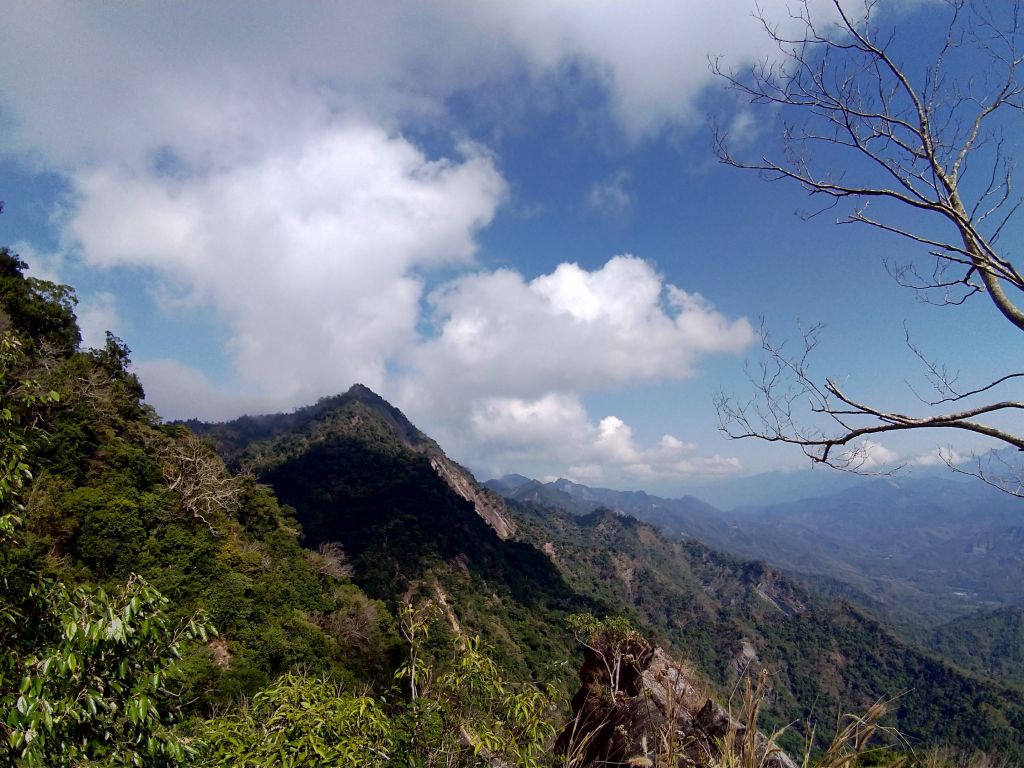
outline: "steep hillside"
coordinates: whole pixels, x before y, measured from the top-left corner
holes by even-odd
[[[182,427],[164,425],[143,400],[142,386],[131,370],[128,349],[111,335],[100,349],[79,350],[72,290],[23,275],[24,262],[0,248],[0,583],[0,764],[22,766],[178,764],[170,759],[140,763],[130,750],[140,748],[164,749],[183,742],[169,735],[173,720],[200,718],[254,696],[279,675],[301,669],[327,680],[382,687],[391,685],[397,632],[387,609],[350,582],[344,561],[328,550],[317,554],[299,547],[295,519],[265,486],[230,472],[211,447]],[[188,628],[211,625],[217,636]]]
[[[529,544],[509,538],[515,528],[500,497],[483,488],[397,410],[364,387],[356,386],[346,393],[288,415],[248,418],[220,425],[192,425],[222,449],[231,462],[248,465],[293,510],[303,529],[305,545],[313,547],[325,542],[338,542],[351,559],[354,580],[372,596],[394,604],[403,594],[434,591],[439,584],[468,632],[484,634],[495,645],[499,661],[522,676],[556,668],[564,685],[572,675],[558,662],[573,655],[575,643],[563,620],[570,610],[588,610],[603,614],[613,609],[574,592],[544,554]]]
[[[976,613],[950,622],[935,629],[931,638],[931,646],[964,668],[1016,683],[1019,687],[1024,687],[1024,607],[1013,606],[992,611]]]
[[[603,509],[578,518],[530,504],[510,510],[397,411],[363,386],[292,414],[195,427],[220,446],[230,463],[258,474],[233,474],[209,444],[181,425],[165,425],[146,407],[125,346],[111,336],[103,349],[78,351],[72,294],[58,286],[22,278],[20,261],[0,250],[0,371],[3,425],[16,439],[0,443],[9,462],[0,483],[0,617],[6,624],[0,673],[0,728],[13,765],[149,764],[140,751],[172,749],[153,764],[233,766],[259,752],[263,765],[304,749],[311,766],[327,755],[345,765],[394,764],[389,754],[423,765],[441,754],[468,759],[482,748],[472,730],[505,755],[542,754],[553,702],[537,687],[508,685],[471,635],[483,635],[513,680],[543,679],[569,691],[578,645],[569,613],[624,614],[649,635],[695,661],[721,695],[745,668],[771,667],[773,722],[789,722],[808,714],[829,723],[840,708],[864,709],[877,694],[908,688],[898,722],[910,735],[1020,754],[1020,694],[1000,691],[907,649],[847,605],[823,606],[769,567],[720,555],[692,539],[670,542],[650,526]],[[417,690],[410,682],[419,662],[430,684]],[[188,628],[197,623],[216,626],[216,638]]]
[[[1001,749],[1024,758],[1024,695],[963,673],[908,645],[844,600],[823,604],[771,567],[723,555],[694,540],[668,540],[647,524],[602,509],[582,517],[529,504],[516,505],[522,534],[544,549],[575,588],[634,609],[681,653],[695,662],[704,673],[728,691],[740,670],[764,666],[772,671],[772,717],[779,724],[811,719],[828,724],[843,712],[863,710],[880,697],[898,697],[895,723],[914,744],[945,742]]]
[[[917,744],[938,740],[1009,750],[1024,749],[1024,699],[961,673],[905,645],[847,603],[822,604],[770,566],[722,555],[693,539],[669,541],[652,526],[604,509],[577,517],[528,502],[497,510],[516,535],[503,540],[439,466],[440,449],[390,406],[361,387],[290,415],[197,427],[227,451],[230,461],[249,464],[296,513],[310,544],[337,540],[351,556],[355,581],[373,596],[391,600],[397,592],[442,586],[463,625],[495,641],[502,662],[537,675],[555,659],[565,658],[571,643],[562,624],[567,611],[583,606],[597,613],[625,610],[637,616],[655,638],[693,661],[726,694],[743,670],[763,665],[773,670],[772,715],[779,724],[810,718],[831,724],[841,712],[866,708],[879,697],[901,695],[896,721]],[[707,506],[688,502],[691,521],[709,520]],[[541,492],[571,497],[581,489],[555,486]],[[654,504],[652,497],[631,494],[633,504]],[[475,481],[462,473],[463,482],[475,490]]]

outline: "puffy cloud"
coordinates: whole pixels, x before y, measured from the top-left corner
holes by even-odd
[[[105,169],[75,175],[79,203],[66,229],[88,265],[146,267],[179,291],[183,303],[211,303],[230,331],[229,351],[241,380],[253,391],[266,395],[266,407],[290,406],[349,386],[354,380],[380,387],[388,361],[414,342],[422,287],[417,271],[441,264],[466,264],[473,258],[475,232],[490,221],[504,194],[504,183],[489,156],[468,145],[459,160],[430,160],[408,142],[367,124],[353,123],[308,137],[302,145],[264,156],[252,163],[178,178],[154,173],[133,174]]]
[[[541,468],[559,468],[562,476],[588,484],[602,483],[624,488],[655,484],[671,487],[671,483],[689,476],[734,474],[742,470],[740,460],[730,457],[700,455],[696,445],[687,443],[672,435],[665,435],[654,445],[646,447],[638,443],[630,426],[617,416],[609,415],[593,424],[578,396],[550,393],[534,399],[516,398],[482,398],[471,405],[468,428],[452,438],[453,444],[463,449],[470,447],[476,465],[493,476],[512,470],[541,473]]]
[[[577,392],[612,388],[626,383],[690,377],[700,356],[716,353],[735,353],[746,349],[756,337],[746,318],[729,319],[700,297],[664,283],[649,263],[632,256],[617,256],[595,271],[588,271],[575,264],[562,263],[554,271],[528,282],[518,273],[510,270],[479,273],[456,279],[430,297],[438,335],[420,346],[412,357],[417,380],[408,382],[409,388],[451,392],[434,382],[452,380],[467,398],[486,395],[537,398],[548,392]]]
[[[579,74],[603,90],[581,107],[607,114],[634,141],[703,115],[696,105],[709,82],[707,40],[721,41],[721,53],[738,62],[774,55],[745,4],[570,0],[476,3],[453,0],[415,6],[397,1],[299,5],[226,1],[197,7],[143,2],[115,6],[40,1],[4,9],[8,43],[1,47],[0,149],[65,175],[72,194],[60,219],[66,247],[87,268],[131,267],[148,280],[169,313],[212,307],[228,331],[227,349],[240,389],[229,397],[201,373],[180,362],[150,359],[139,364],[149,395],[167,416],[227,417],[243,411],[290,407],[362,381],[460,435],[463,451],[501,460],[564,443],[562,465],[617,478],[734,470],[735,459],[699,456],[695,448],[670,435],[653,447],[638,445],[629,426],[612,415],[594,423],[579,399],[587,392],[692,376],[702,356],[744,350],[755,337],[747,320],[726,317],[699,295],[664,283],[649,263],[624,255],[591,272],[571,263],[530,280],[511,269],[465,274],[472,266],[476,234],[492,220],[507,191],[495,159],[478,146],[464,145],[455,159],[430,156],[402,135],[402,127],[427,117],[438,135],[461,135],[446,107],[450,96],[486,87],[533,102],[538,89],[560,89]],[[627,177],[619,174],[592,188],[591,204],[619,211],[630,203]],[[120,296],[82,307],[88,334],[115,322]],[[423,317],[424,272],[436,266],[454,266],[464,272],[432,294]],[[765,10],[787,20],[784,0],[772,0]]]
[[[900,454],[887,448],[879,443],[868,439],[863,439],[855,446],[843,454],[843,460],[847,462],[853,470],[869,470],[881,468],[895,464],[900,458]]]

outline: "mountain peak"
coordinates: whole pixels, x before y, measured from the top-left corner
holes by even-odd
[[[480,485],[468,471],[449,458],[435,441],[416,427],[401,411],[365,385],[356,383],[343,394],[323,398],[314,405],[301,408],[290,414],[277,414],[253,418],[247,417],[222,425],[189,424],[200,433],[209,435],[225,454],[236,460],[246,454],[251,458],[265,454],[285,456],[306,450],[309,445],[339,438],[359,440],[378,449],[384,446],[386,451],[407,451],[424,457],[432,468],[454,493],[473,504],[478,515],[488,523],[502,539],[511,537],[516,531],[501,497]],[[281,447],[290,444],[288,451]]]
[[[348,391],[344,393],[344,397],[363,401],[376,402],[386,402],[383,398],[367,386],[360,383],[355,383],[350,387]]]
[[[397,408],[365,385],[357,383],[351,386],[341,398],[341,403],[357,402],[367,406],[382,417],[390,431],[406,446],[420,452],[430,453],[434,450],[441,450],[434,441],[421,431]]]

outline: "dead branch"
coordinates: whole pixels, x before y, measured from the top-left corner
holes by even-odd
[[[836,222],[866,225],[910,243],[918,254],[903,265],[887,258],[887,268],[899,284],[917,291],[927,302],[954,307],[982,294],[1011,327],[1024,331],[1024,280],[1009,252],[999,249],[1007,228],[1024,202],[1013,186],[1014,162],[1003,134],[1024,108],[1024,79],[1018,77],[1024,58],[1023,0],[1000,2],[946,0],[946,32],[935,42],[932,56],[914,66],[904,63],[920,55],[906,53],[900,30],[888,23],[877,0],[852,3],[832,0],[827,17],[819,16],[809,0],[801,0],[780,25],[759,10],[756,14],[776,54],[744,70],[728,70],[719,58],[711,61],[712,71],[749,103],[770,107],[779,115],[780,135],[776,152],[742,158],[724,130],[715,131],[714,148],[723,164],[757,172],[768,180],[798,183],[813,199],[829,201],[814,214],[842,205],[850,207]],[[1008,372],[988,382],[958,389],[955,375],[911,345],[939,399],[917,398],[932,411],[919,414],[878,408],[844,392],[835,379],[812,380],[806,361],[817,342],[817,328],[804,336],[805,349],[793,358],[764,336],[765,364],[752,380],[756,395],[744,404],[724,394],[716,400],[721,431],[733,438],[751,437],[800,446],[813,461],[858,470],[856,441],[887,432],[924,429],[953,429],[985,435],[1024,451],[1024,438],[1001,426],[1004,415],[1024,410],[1021,400],[1010,398],[949,411],[933,410],[955,402],[967,401],[1016,382],[1024,373]],[[805,406],[813,427],[797,415]]]
[[[211,447],[194,435],[189,433],[160,448],[161,471],[168,488],[178,497],[182,509],[195,519],[203,523],[213,535],[218,535],[211,521],[218,515],[230,515],[240,506],[243,489],[239,479],[231,475]]]

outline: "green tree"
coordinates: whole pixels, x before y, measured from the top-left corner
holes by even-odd
[[[26,627],[13,632],[14,643],[26,635],[33,641],[31,650],[11,649],[17,657],[0,682],[8,732],[7,739],[15,766],[97,766],[178,765],[187,762],[197,750],[171,728],[179,713],[179,703],[173,692],[174,664],[186,639],[205,640],[211,629],[195,619],[173,628],[163,613],[168,600],[136,576],[114,594],[85,587],[71,589],[59,582],[45,581],[31,591],[35,602]]]
[[[226,768],[261,768],[272,765],[282,768],[313,768],[325,765],[356,768],[398,764],[391,762],[396,744],[394,725],[377,700],[371,697],[353,695],[339,689],[327,679],[291,674],[285,674],[269,687],[254,696],[251,703],[237,714],[208,720],[202,725],[202,738],[210,747],[204,758],[204,764]]]
[[[17,255],[4,246],[0,251],[0,332],[15,331],[21,334],[33,344],[48,344],[64,355],[74,352],[81,340],[74,310],[77,300],[73,290],[69,286],[56,284],[45,280],[25,276],[24,272],[29,266]]]
[[[4,433],[0,446],[0,620],[5,626],[0,639],[0,752],[15,766],[174,765],[186,762],[194,750],[171,730],[179,705],[172,692],[171,674],[184,639],[205,639],[209,628],[195,618],[173,628],[163,613],[168,600],[134,575],[114,594],[83,586],[74,589],[35,573],[24,573],[17,549],[24,509],[22,496],[31,477],[32,444],[40,439],[39,411],[58,402],[56,393],[43,392],[34,381],[20,376],[25,360],[23,341],[11,330],[0,336],[0,426]]]

